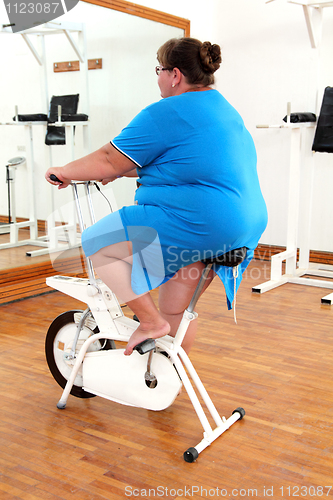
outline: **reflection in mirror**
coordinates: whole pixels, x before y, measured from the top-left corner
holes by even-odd
[[[87,49],[88,58],[97,58],[103,61],[102,70],[88,71],[90,105],[89,114],[91,150],[95,150],[110,140],[144,107],[160,98],[155,72],[157,48],[169,38],[184,36],[184,27],[189,35],[189,21],[141,7],[137,10],[145,17],[128,14],[85,1],[78,4],[62,21],[83,22],[86,27]],[[43,88],[43,75],[29,49],[19,34],[0,34],[0,49],[2,64],[10,72],[11,78],[0,80],[1,95],[7,96],[1,110],[0,123],[13,123],[13,117],[18,113],[47,113],[45,96],[80,93],[78,113],[84,113],[87,102],[82,81],[82,71],[57,73],[53,72],[53,64],[58,61],[69,61],[78,58],[64,36],[45,36],[48,89]],[[73,200],[70,188],[60,191],[48,185],[44,179],[44,174],[50,163],[50,147],[45,145],[45,123],[33,126],[33,168],[32,179],[25,163],[15,173],[15,180],[10,182],[5,176],[6,161],[15,156],[27,156],[30,138],[24,125],[0,126],[1,147],[0,158],[3,174],[0,179],[0,223],[6,224],[7,229],[0,230],[0,246],[10,241],[8,221],[8,191],[12,194],[10,211],[14,209],[18,222],[29,219],[32,203],[38,220],[38,238],[46,234],[46,222],[53,208],[63,207],[62,214],[58,211],[55,224],[64,226],[68,221],[68,212],[65,207]],[[22,282],[29,277],[29,269],[43,280],[43,266],[48,274],[52,274],[50,254],[31,256],[38,248],[29,244],[0,250],[0,270],[20,268],[16,274]],[[136,180],[124,178],[105,188],[117,207],[133,203]],[[52,165],[62,165],[71,160],[72,151],[69,143],[64,146],[52,146]],[[87,143],[82,127],[77,126],[75,133],[74,157],[84,156]],[[18,239],[31,240],[29,228],[19,229]],[[0,285],[5,286],[14,280],[14,270]],[[36,199],[28,198],[32,181]],[[65,240],[69,237],[64,228],[60,239]],[[127,1],[117,3],[126,7]],[[102,208],[98,217],[105,215]],[[73,255],[77,255],[77,250],[73,249]],[[98,200],[97,205],[102,206],[102,202]]]

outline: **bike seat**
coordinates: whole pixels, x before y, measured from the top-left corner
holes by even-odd
[[[230,251],[223,254],[216,255],[203,260],[201,261],[205,264],[217,264],[229,267],[236,267],[245,260],[247,252],[247,247],[242,247]]]

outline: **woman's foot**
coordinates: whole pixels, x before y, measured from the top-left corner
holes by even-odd
[[[140,343],[149,338],[157,339],[162,337],[166,335],[170,332],[170,324],[161,317],[158,323],[151,324],[149,323],[140,323],[140,326],[135,330],[130,338],[124,353],[125,355],[129,355],[133,353],[133,348]]]

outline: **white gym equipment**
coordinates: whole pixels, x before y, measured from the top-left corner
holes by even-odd
[[[27,160],[23,157],[16,157],[8,160],[6,166],[7,198],[8,196],[8,223],[0,223],[0,234],[10,233],[10,238],[11,242],[14,240],[19,240],[16,234],[16,230],[13,234],[12,228],[17,225],[16,214],[16,201],[15,184],[16,170],[20,165],[24,165]]]
[[[333,1],[329,0],[286,0],[287,3],[294,4],[302,6],[304,14],[311,45],[312,48],[318,48],[320,41],[322,28],[323,18],[323,8],[333,6]],[[266,0],[265,3],[267,4],[277,0]]]
[[[0,244],[0,249],[29,245],[43,248],[36,250],[28,251],[26,255],[32,257],[51,253],[66,249],[67,239],[73,241],[76,237],[76,221],[72,217],[66,226],[57,226],[55,221],[49,219],[48,236],[38,237],[36,210],[35,173],[34,143],[33,128],[42,126],[46,133],[47,121],[18,121],[19,109],[15,106],[16,121],[8,122],[0,122],[0,126],[19,127],[25,127],[25,132],[27,149],[26,153],[27,159],[28,188],[29,200],[29,216],[28,221],[21,223],[12,223],[10,242]],[[74,23],[54,21],[17,33],[13,33],[9,25],[0,25],[0,34],[4,34],[21,37],[28,46],[39,66],[42,74],[41,83],[41,92],[45,99],[45,109],[47,114],[50,102],[47,73],[47,57],[45,45],[45,36],[52,35],[64,35],[80,60],[82,72],[80,69],[83,91],[83,105],[85,113],[89,116],[88,60],[87,55],[87,46],[85,25],[81,23]],[[66,144],[70,144],[70,152],[71,160],[75,159],[74,150],[74,127],[83,127],[83,140],[86,154],[91,151],[90,142],[90,121],[65,122],[59,117],[57,122],[51,125],[65,127],[66,135]],[[23,227],[30,227],[30,239],[18,240],[18,231]],[[66,230],[69,234],[65,242],[59,239],[60,232]],[[52,153],[52,146],[48,146],[49,166],[53,166]],[[50,212],[54,213],[54,190],[51,189],[50,197],[52,208]],[[75,32],[77,36],[77,42],[74,36]]]
[[[271,273],[270,280],[252,288],[253,293],[263,293],[284,284],[289,283],[333,289],[333,265],[310,263],[310,237],[312,201],[312,194],[314,175],[314,154],[311,150],[315,127],[314,123],[290,123],[291,103],[287,104],[287,122],[279,125],[257,125],[257,128],[277,128],[286,129],[290,134],[291,145],[289,177],[289,187],[287,233],[287,241],[286,250],[271,257]],[[333,7],[333,2],[321,0],[316,1],[306,0],[287,0],[287,3],[302,5],[312,49],[320,49],[323,18],[323,7]],[[308,201],[306,207],[300,212],[301,185]],[[333,293],[321,298],[321,303],[333,304]],[[316,104],[317,115],[320,108],[317,89]],[[303,276],[315,276],[331,280],[308,278]],[[318,74],[317,79],[319,88],[319,59],[318,62]],[[299,246],[299,260],[297,263],[297,250]],[[285,273],[282,267],[285,260]],[[269,3],[275,0],[269,0],[265,3]]]
[[[45,346],[47,362],[53,377],[64,390],[57,406],[60,410],[65,408],[70,394],[82,398],[99,396],[124,405],[134,406],[157,411],[165,409],[173,403],[183,385],[191,401],[203,428],[203,439],[196,445],[185,451],[184,458],[187,462],[194,462],[200,453],[238,420],[243,418],[245,412],[243,408],[237,408],[228,419],[220,416],[187,355],[181,345],[189,324],[197,315],[194,309],[207,276],[214,262],[235,267],[246,257],[246,249],[242,248],[207,261],[200,282],[184,315],[175,337],[168,336],[155,340],[149,339],[138,346],[131,356],[124,356],[124,349],[118,343],[127,342],[139,323],[135,320],[125,317],[114,293],[101,280],[96,279],[90,259],[86,259],[88,279],[63,276],[48,277],[46,281],[49,286],[81,301],[88,305],[85,311],[68,311],[57,317],[50,326],[46,338]],[[90,182],[72,183],[81,232],[85,228],[78,191],[78,184],[84,184],[86,192],[86,197],[91,219],[94,222],[94,214],[90,194]],[[210,424],[199,396],[215,424],[214,429]]]

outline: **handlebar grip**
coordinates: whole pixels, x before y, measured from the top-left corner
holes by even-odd
[[[55,174],[51,174],[50,176],[50,180],[55,181],[53,182],[58,182],[62,184],[62,181],[59,180]]]

